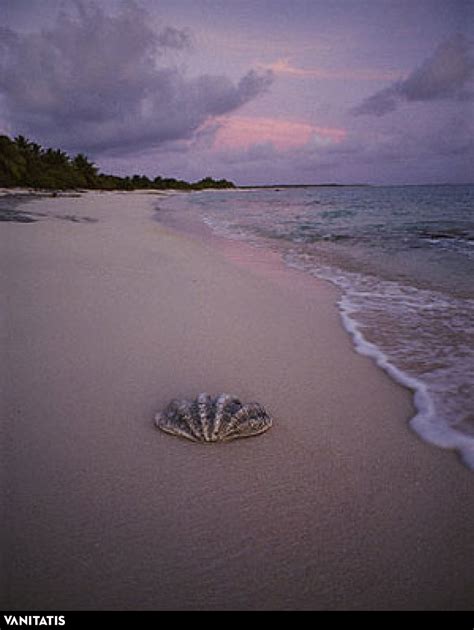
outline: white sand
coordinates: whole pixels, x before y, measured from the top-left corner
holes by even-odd
[[[286,271],[272,258],[237,245],[220,247],[173,232],[152,220],[153,195],[89,193],[82,198],[42,199],[28,203],[24,209],[100,220],[80,223],[46,217],[34,224],[0,223],[2,322],[0,331],[2,347],[3,579],[2,607],[20,609],[394,609],[473,608],[474,532],[473,475],[450,453],[425,445],[406,426],[412,411],[411,396],[354,350],[336,315],[334,289],[296,272]],[[204,389],[214,395],[224,390],[264,404],[275,416],[275,427],[263,436],[222,445],[203,446],[161,434],[153,425],[153,414],[175,396],[193,396]]]

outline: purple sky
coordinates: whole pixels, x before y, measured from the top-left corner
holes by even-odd
[[[58,146],[70,152],[85,151],[106,172],[171,176],[194,180],[208,175],[228,178],[240,184],[340,182],[395,183],[465,182],[474,180],[474,4],[473,0],[220,0],[143,0],[139,1],[0,0],[0,133],[23,134],[47,146]]]

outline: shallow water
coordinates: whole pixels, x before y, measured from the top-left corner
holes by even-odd
[[[357,351],[370,356],[395,379],[413,390],[418,412],[410,425],[426,440],[439,446],[458,449],[467,466],[474,467],[474,185],[458,186],[354,187],[212,191],[171,197],[159,203],[165,211],[184,210],[203,221],[217,234],[279,251],[287,265],[330,281],[343,290],[339,305],[344,325],[353,338]]]

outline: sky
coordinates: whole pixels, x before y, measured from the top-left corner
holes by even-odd
[[[241,185],[284,183],[359,183],[382,184],[457,183],[474,181],[474,0],[101,0],[0,0],[0,133],[14,136],[21,134],[45,146],[59,147],[71,153],[84,152],[104,171],[122,175],[142,174],[196,180],[206,176],[229,179]]]

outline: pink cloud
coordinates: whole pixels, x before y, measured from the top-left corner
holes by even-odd
[[[305,122],[287,120],[278,118],[257,117],[227,116],[218,118],[219,126],[215,136],[213,147],[217,150],[230,149],[239,149],[248,148],[254,145],[271,144],[278,150],[284,150],[301,147],[311,143],[315,145],[325,145],[338,143],[345,139],[347,134],[344,129],[315,126]]]
[[[365,68],[356,70],[346,69],[342,70],[338,69],[308,68],[300,68],[291,64],[289,58],[282,58],[270,64],[260,63],[258,65],[261,69],[271,70],[277,74],[284,74],[296,77],[320,79],[333,80],[345,80],[368,81],[379,80],[394,81],[403,78],[403,73],[393,70],[380,70]]]

